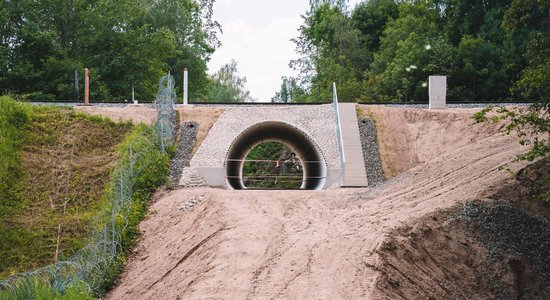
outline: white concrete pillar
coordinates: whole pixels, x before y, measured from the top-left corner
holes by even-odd
[[[442,109],[446,108],[446,102],[447,80],[447,76],[429,76],[429,109]]]
[[[184,105],[188,105],[188,72],[187,68],[184,69],[183,88],[183,103]]]
[[[89,69],[87,68],[85,68],[85,105],[88,106],[89,104]]]

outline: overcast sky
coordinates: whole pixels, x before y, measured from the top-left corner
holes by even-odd
[[[214,18],[222,25],[223,33],[219,36],[222,43],[221,47],[217,49],[208,65],[210,74],[214,72],[234,58],[238,63],[238,69],[241,76],[246,76],[248,81],[246,87],[251,92],[251,96],[259,101],[270,101],[271,97],[279,90],[282,76],[292,76],[296,75],[288,66],[289,61],[298,57],[295,51],[295,45],[289,40],[299,35],[297,30],[304,21],[300,16],[306,12],[309,4],[309,0],[279,0],[275,1],[241,0],[217,0],[214,6]],[[356,3],[360,0],[351,0],[350,3]]]

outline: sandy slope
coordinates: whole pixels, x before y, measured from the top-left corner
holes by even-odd
[[[379,275],[376,270],[378,259],[375,251],[387,237],[392,229],[413,224],[417,219],[442,209],[474,199],[488,197],[502,185],[515,181],[504,165],[515,171],[524,165],[512,161],[523,150],[514,137],[501,135],[492,131],[478,140],[463,136],[469,142],[457,142],[458,147],[437,148],[441,155],[433,156],[374,190],[360,189],[317,191],[231,191],[205,188],[169,191],[151,206],[149,216],[140,226],[142,234],[137,249],[129,261],[118,286],[108,295],[106,299],[256,299],[279,298],[310,299],[338,299],[371,298],[374,283]],[[179,210],[179,205],[197,196],[203,201],[190,210]],[[427,130],[424,134],[444,134],[432,123],[433,131]],[[433,122],[432,113],[424,112],[424,122]],[[441,123],[446,124],[448,119],[440,116]],[[452,126],[469,126],[463,122]]]

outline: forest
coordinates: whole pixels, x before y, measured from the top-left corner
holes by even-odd
[[[236,62],[232,61],[208,74],[207,63],[220,44],[221,25],[213,19],[213,7],[215,0],[44,0],[38,1],[24,0],[12,1],[0,1],[0,94],[6,94],[22,100],[56,101],[71,100],[83,101],[84,87],[84,68],[90,69],[90,99],[94,102],[118,102],[131,99],[134,88],[135,98],[143,102],[153,101],[158,90],[158,79],[170,72],[178,83],[183,82],[183,68],[189,69],[189,97],[191,101],[239,102],[250,101],[251,97],[244,88],[246,80],[238,75]],[[176,84],[176,92],[181,96],[181,84]]]
[[[350,9],[346,0],[310,0],[310,8],[303,17],[304,23],[299,29],[299,36],[294,40],[299,58],[289,64],[301,74],[296,77],[283,77],[280,91],[272,98],[272,102],[317,102],[331,99],[333,81],[337,83],[339,98],[343,101],[377,102],[382,101],[396,102],[427,101],[428,93],[427,82],[430,75],[448,75],[448,100],[463,102],[539,101],[548,101],[550,94],[550,1],[526,0],[379,0],[364,1]]]
[[[427,80],[429,75],[448,75],[448,100],[466,102],[527,101],[548,101],[550,94],[550,1],[533,0],[370,0],[351,7],[347,0],[310,0],[310,6],[303,16],[304,23],[294,41],[298,58],[290,62],[290,66],[299,72],[297,77],[283,77],[280,91],[272,98],[272,102],[327,102],[331,100],[332,83],[336,81],[340,100],[345,101],[374,102],[415,102],[427,100]],[[245,87],[246,78],[238,76],[236,61],[232,61],[217,70],[207,70],[207,62],[220,44],[218,37],[222,32],[222,26],[215,21],[213,13],[214,0],[6,0],[0,2],[0,93],[28,100],[83,100],[84,68],[90,69],[91,97],[94,101],[122,101],[130,99],[134,87],[136,100],[153,101],[158,89],[158,79],[168,72],[175,76],[176,82],[181,82],[183,69],[188,67],[190,74],[190,101],[235,102],[254,101]],[[177,84],[176,93],[181,94],[181,86]]]

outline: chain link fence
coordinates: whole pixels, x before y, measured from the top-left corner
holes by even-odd
[[[162,78],[159,83],[159,91],[156,101],[156,106],[158,114],[157,122],[154,128],[148,127],[141,131],[138,136],[133,136],[129,144],[121,146],[120,156],[112,175],[112,179],[105,196],[107,207],[94,218],[90,225],[90,234],[87,244],[70,258],[36,270],[12,276],[0,282],[0,299],[36,299],[37,288],[46,287],[53,293],[63,293],[68,287],[77,285],[96,295],[100,295],[109,276],[113,274],[112,269],[116,264],[120,254],[124,248],[122,235],[129,225],[132,208],[135,204],[134,194],[136,186],[136,181],[142,173],[152,165],[159,162],[159,157],[166,155],[166,150],[174,141],[175,104],[176,95],[174,91],[175,82],[173,76],[169,75]]]

